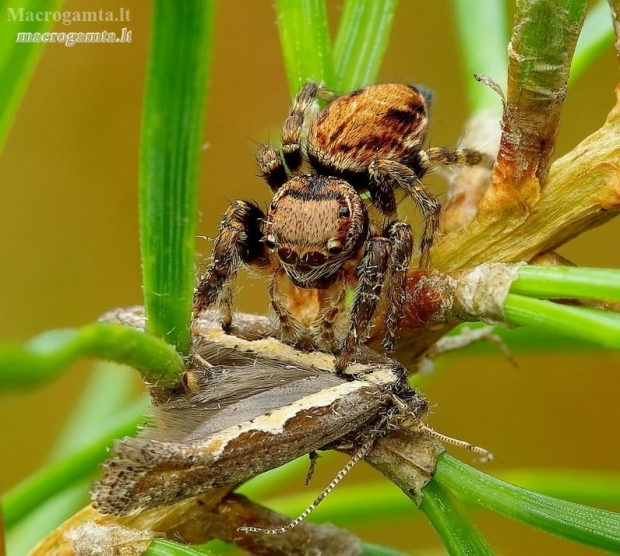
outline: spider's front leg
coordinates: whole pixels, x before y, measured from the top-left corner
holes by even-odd
[[[387,291],[385,296],[387,300],[387,306],[384,321],[384,332],[383,346],[386,352],[393,352],[400,323],[404,315],[405,303],[405,290],[407,274],[413,251],[413,234],[410,226],[403,222],[393,222],[387,228],[385,234],[389,241],[391,246],[389,267],[390,271],[387,281]]]
[[[420,180],[418,174],[406,165],[392,160],[379,159],[372,162],[369,168],[369,173],[372,181],[370,193],[374,203],[381,209],[381,205],[375,201],[374,197],[389,199],[388,207],[393,208],[392,215],[396,209],[393,190],[395,186],[400,187],[407,191],[423,214],[425,224],[420,243],[421,255],[420,268],[430,268],[430,251],[439,226],[441,206]],[[420,174],[425,173],[426,169]]]
[[[262,239],[261,223],[265,216],[258,206],[250,202],[244,201],[234,201],[226,211],[220,225],[219,234],[215,241],[211,262],[198,284],[194,292],[193,318],[199,317],[201,312],[217,302],[222,316],[222,329],[229,330],[232,320],[232,307],[234,295],[230,284],[236,275],[242,264],[246,264],[261,267],[269,265],[265,248]]]
[[[342,374],[354,355],[355,351],[362,341],[375,313],[377,307],[382,298],[384,282],[389,270],[389,265],[391,250],[389,240],[383,237],[372,237],[367,242],[363,257],[356,270],[358,284],[356,296],[350,316],[351,322],[340,352],[336,359],[335,366],[337,373]]]
[[[467,166],[480,166],[491,168],[494,162],[493,158],[479,151],[467,149],[457,150],[450,150],[438,147],[426,149],[418,151],[410,167],[398,161],[383,159],[374,160],[369,166],[370,184],[370,194],[373,202],[384,214],[393,215],[396,211],[396,206],[393,188],[399,187],[407,191],[421,211],[425,221],[425,225],[420,244],[421,253],[420,268],[430,268],[430,253],[439,225],[441,210],[441,205],[420,180],[435,164]]]
[[[389,224],[384,233],[385,237],[374,237],[368,241],[364,255],[356,271],[359,283],[353,308],[351,312],[351,324],[344,342],[343,348],[336,361],[336,370],[341,373],[344,371],[356,349],[363,340],[364,335],[382,301],[386,301],[387,306],[385,310],[384,325],[385,332],[383,344],[386,351],[392,351],[396,340],[399,324],[404,314],[405,284],[408,269],[413,250],[413,234],[410,226],[402,221]]]

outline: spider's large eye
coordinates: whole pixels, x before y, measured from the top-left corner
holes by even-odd
[[[278,251],[278,255],[281,260],[285,263],[291,264],[295,264],[298,260],[298,256],[296,252],[288,247],[281,247]]]
[[[275,244],[275,238],[271,235],[264,237],[263,242],[265,246],[269,249],[274,249],[276,245]]]
[[[338,217],[341,218],[348,218],[350,215],[350,209],[346,206],[342,206],[339,208]]]
[[[343,246],[341,241],[334,239],[332,239],[328,241],[327,246],[327,252],[331,255],[336,255],[340,254],[343,250]]]

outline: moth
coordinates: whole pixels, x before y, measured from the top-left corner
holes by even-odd
[[[207,336],[198,336],[194,347],[197,355],[182,378],[183,394],[153,408],[153,425],[146,427],[137,438],[128,437],[116,442],[111,451],[111,456],[103,465],[103,477],[92,486],[93,505],[102,513],[114,515],[131,515],[169,504],[216,489],[241,483],[257,475],[317,450],[362,444],[379,423],[386,423],[401,415],[419,422],[428,411],[427,401],[420,393],[410,388],[405,378],[407,371],[399,364],[366,349],[364,362],[352,364],[349,371],[357,376],[355,380],[335,374],[333,356],[318,352],[301,352],[272,338],[252,340],[225,334],[214,325]]]

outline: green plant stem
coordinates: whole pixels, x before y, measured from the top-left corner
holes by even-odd
[[[398,0],[347,0],[344,6],[337,35],[334,43],[335,91],[340,94],[373,83],[376,79],[389,40]]]
[[[620,301],[620,270],[562,266],[548,266],[524,265],[519,269],[517,280],[511,285],[510,293],[532,297],[576,299],[597,299],[615,301]]]
[[[129,404],[133,384],[136,378],[123,367],[109,363],[99,362],[94,366],[87,383],[57,439],[48,460],[55,461],[65,457],[91,443],[94,437],[105,435],[109,419]],[[42,538],[83,506],[87,498],[89,484],[87,479],[58,492],[51,498],[33,511],[14,528],[7,537],[8,554],[26,554]]]
[[[433,480],[453,492],[460,498],[513,519],[582,544],[617,553],[620,549],[620,514],[577,504],[535,493],[507,483],[470,467],[444,453],[438,459],[438,463]]]
[[[611,348],[620,349],[620,315],[599,310],[580,307],[567,306],[544,300],[534,299],[510,293],[506,298],[504,304],[504,311],[509,322],[519,326],[526,326],[530,325],[550,330],[583,340],[587,340]]]
[[[128,365],[139,370],[146,381],[164,387],[176,384],[177,376],[184,368],[184,362],[174,349],[163,341],[122,325],[105,323],[95,323],[78,329],[68,329],[49,331],[34,338],[23,346],[10,344],[0,345],[0,389],[29,387],[46,382],[56,377],[78,358],[93,357]]]
[[[502,103],[496,92],[472,79],[474,74],[481,74],[494,80],[503,88],[507,77],[506,71],[507,63],[506,46],[508,42],[507,20],[505,2],[494,0],[452,0],[460,44],[460,51],[464,57],[465,79],[469,104],[471,113],[482,110],[489,110],[501,117]]]
[[[0,77],[0,133],[0,153],[3,148],[11,125],[18,109],[25,90],[43,49],[44,42],[16,42],[20,33],[45,33],[51,30],[54,24],[53,18],[30,21],[22,14],[34,13],[59,12],[63,0],[22,0],[18,3],[2,2],[2,16],[0,20]]]
[[[325,3],[324,0],[277,0],[275,5],[277,14],[278,27],[290,93],[293,98],[305,83],[311,81],[324,84],[331,89],[335,86],[333,61]]]
[[[110,423],[105,434],[70,456],[44,467],[4,495],[3,502],[5,525],[10,528],[30,512],[52,497],[58,492],[81,480],[90,477],[99,463],[107,457],[109,445],[112,439],[118,438],[134,434],[137,423],[144,413],[147,405],[144,399],[117,415]]]
[[[557,91],[564,87],[568,77],[572,57],[587,11],[589,0],[557,0],[551,3],[544,0],[518,0],[517,5],[517,16],[515,29],[512,39],[514,48],[519,48],[520,57],[510,60],[512,70],[510,74],[514,84],[523,88],[511,87],[511,92],[516,95],[515,101],[520,102],[522,98],[532,102],[532,106],[539,101],[535,97],[535,86],[548,87],[550,91]]]
[[[445,489],[435,481],[430,481],[423,490],[424,494],[420,508],[431,522],[447,549],[450,555],[478,555],[493,554],[492,549],[462,509],[448,494]]]
[[[142,137],[140,161],[140,228],[145,309],[147,320],[147,331],[175,346],[180,353],[187,354],[190,348],[189,325],[193,294],[197,218],[198,174],[207,80],[213,30],[214,0],[189,0],[179,3],[155,0],[154,5],[150,54],[142,123]]]
[[[510,43],[506,103],[502,124],[502,140],[493,175],[494,182],[490,195],[499,191],[511,195],[511,199],[503,198],[502,210],[509,213],[508,205],[522,203],[532,203],[537,199],[548,176],[557,136],[563,101],[565,96],[572,57],[590,0],[518,0],[516,7],[514,25]]]

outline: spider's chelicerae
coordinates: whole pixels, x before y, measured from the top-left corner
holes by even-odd
[[[378,307],[384,307],[384,346],[389,352],[393,347],[402,313],[406,273],[413,251],[413,237],[410,225],[396,220],[396,189],[403,188],[420,208],[425,220],[421,243],[421,267],[429,267],[429,254],[438,225],[441,206],[419,180],[433,164],[489,165],[490,159],[477,151],[436,148],[421,150],[427,131],[430,94],[425,90],[401,84],[373,85],[337,98],[317,84],[307,83],[295,99],[282,130],[282,154],[273,145],[262,146],[256,155],[261,174],[274,193],[266,216],[256,204],[245,201],[235,201],[224,214],[211,262],[195,291],[194,316],[218,301],[224,329],[231,326],[233,296],[231,282],[242,264],[250,265],[272,276],[269,292],[272,306],[281,324],[283,340],[294,343],[314,332],[314,346],[337,353],[336,369],[342,373],[369,329]],[[282,293],[284,279],[298,290],[316,290],[320,311],[310,316],[293,315]],[[350,288],[356,288],[356,296],[341,335],[336,324],[343,321],[346,291]],[[304,129],[319,98],[331,101]],[[383,218],[369,218],[370,207]],[[359,194],[368,192],[369,201],[364,201]]]

